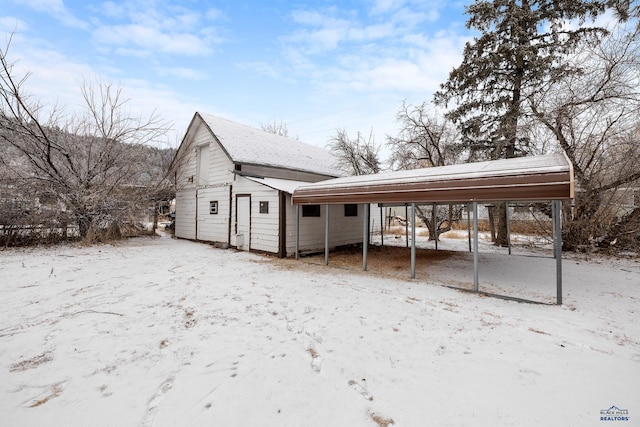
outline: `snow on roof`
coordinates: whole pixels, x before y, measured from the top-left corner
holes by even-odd
[[[425,202],[520,200],[538,200],[567,199],[573,197],[573,172],[570,163],[562,153],[557,155],[525,157],[454,165],[377,174],[338,178],[311,184],[306,184],[296,189],[293,195],[293,203],[341,203],[374,202],[384,203],[420,201]]]
[[[223,147],[234,163],[268,166],[307,172],[336,177],[345,175],[338,167],[336,158],[326,149],[308,144],[289,138],[278,135],[208,114],[197,113],[204,121]]]

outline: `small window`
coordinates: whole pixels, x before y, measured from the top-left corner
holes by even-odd
[[[210,214],[218,214],[218,201],[210,201]]]
[[[260,214],[268,214],[269,212],[269,202],[267,201],[260,201],[259,204],[259,210]]]
[[[357,217],[358,215],[358,205],[356,204],[345,204],[344,207],[344,216],[347,217]]]
[[[302,208],[302,216],[305,217],[320,217],[320,205],[303,205]]]

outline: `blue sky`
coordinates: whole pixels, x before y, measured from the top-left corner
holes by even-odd
[[[368,134],[372,129],[377,143],[384,143],[386,134],[396,135],[397,129],[395,116],[404,99],[413,104],[429,100],[452,68],[460,63],[464,43],[470,36],[465,27],[464,2],[421,0],[306,1],[264,0],[176,1],[136,0],[102,2],[51,0],[4,0],[0,16],[0,41],[4,47],[10,34],[14,33],[8,58],[18,61],[17,72],[32,72],[26,87],[31,94],[49,105],[57,103],[72,110],[82,103],[79,88],[84,80],[99,80],[122,86],[133,114],[148,114],[155,109],[164,118],[174,123],[177,139],[181,137],[195,111],[210,113],[252,126],[281,121],[287,125],[290,135],[315,145],[324,146],[337,129],[346,129],[353,137],[357,131]]]

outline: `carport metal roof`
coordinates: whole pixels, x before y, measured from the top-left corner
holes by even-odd
[[[572,166],[564,154],[549,155],[497,160],[378,174],[347,177],[328,180],[301,186],[293,192],[292,204],[387,203],[386,204],[472,202],[509,201],[560,200],[573,198],[574,187]]]

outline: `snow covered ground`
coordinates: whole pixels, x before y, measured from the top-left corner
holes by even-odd
[[[440,248],[462,250],[458,255],[418,268],[417,280],[408,280],[409,269],[390,275],[317,265],[309,260],[280,260],[167,237],[134,239],[113,245],[0,250],[0,425],[7,426],[414,426],[603,426],[601,411],[614,406],[628,411],[629,420],[613,424],[640,426],[640,261],[573,257],[564,261],[564,306],[526,304],[458,291],[442,285],[461,285],[472,281],[472,267],[464,239],[444,239]],[[480,277],[482,289],[546,301],[555,298],[554,260],[535,252],[506,256],[485,244],[480,259]]]

